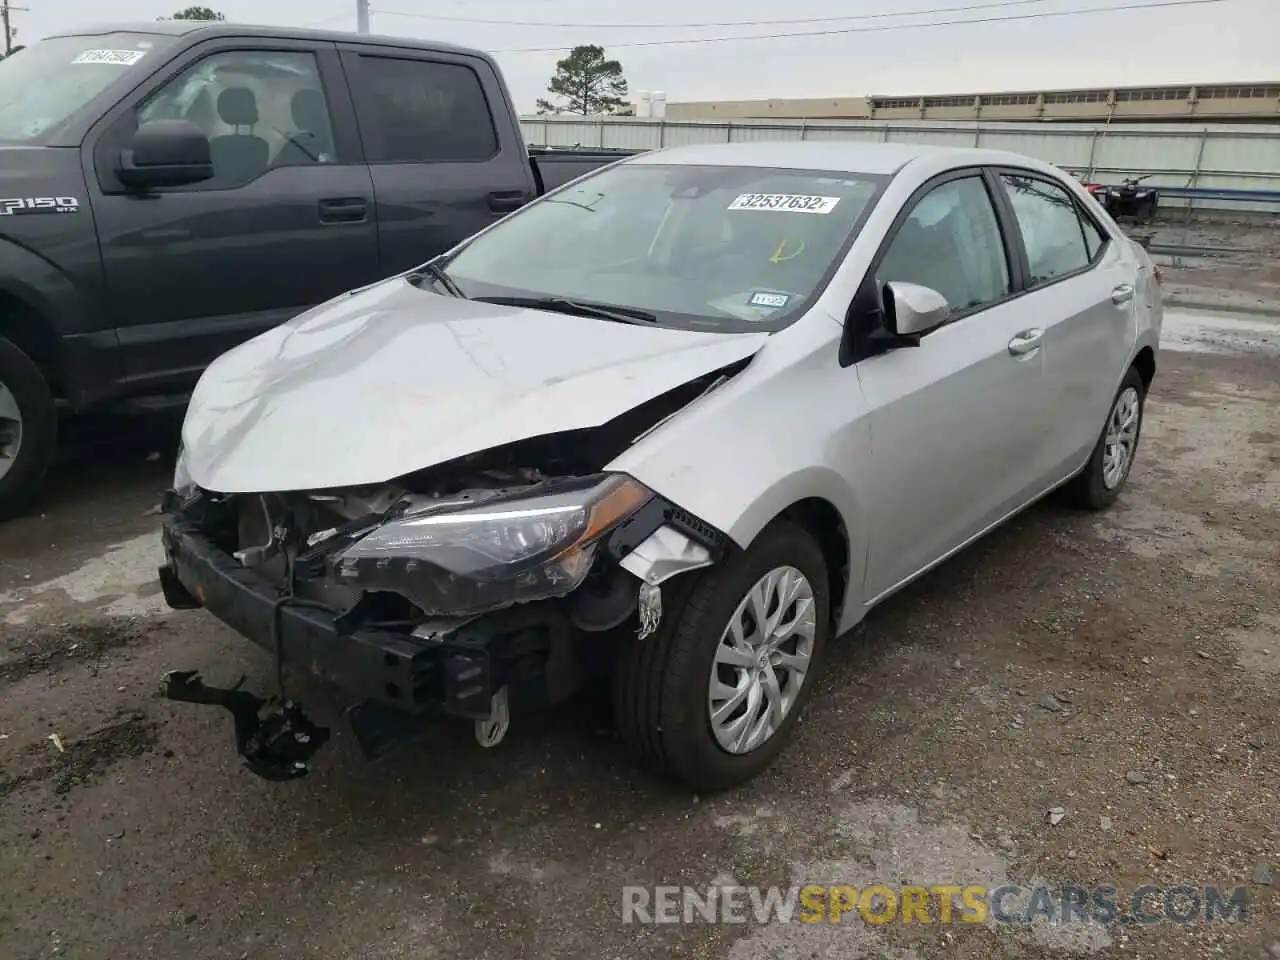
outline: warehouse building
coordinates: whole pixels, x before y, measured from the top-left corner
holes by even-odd
[[[668,102],[665,116],[671,120],[712,119],[910,120],[974,121],[1185,122],[1255,122],[1280,123],[1280,82],[1167,86],[1121,87],[963,94],[726,101]]]

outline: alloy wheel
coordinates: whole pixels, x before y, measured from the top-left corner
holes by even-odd
[[[4,478],[12,468],[17,459],[22,442],[23,419],[16,398],[3,382],[0,382],[0,479]]]
[[[1102,480],[1108,490],[1115,490],[1126,477],[1133,459],[1137,440],[1140,417],[1140,400],[1137,389],[1128,386],[1117,397],[1108,420],[1104,443]]]
[[[720,637],[713,660],[708,691],[709,722],[718,745],[730,754],[747,754],[759,748],[776,733],[795,704],[810,669],[817,627],[817,620],[813,588],[804,574],[793,566],[779,566],[764,574],[740,601]]]

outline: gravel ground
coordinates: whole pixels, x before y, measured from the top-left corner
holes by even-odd
[[[1280,957],[1280,720],[1280,322],[1173,314],[1131,486],[1115,508],[1099,516],[1039,505],[891,600],[837,644],[794,744],[770,773],[734,793],[699,799],[639,771],[613,735],[603,703],[590,697],[516,728],[500,748],[484,752],[456,728],[372,766],[358,757],[331,690],[304,690],[320,719],[339,726],[311,777],[288,785],[262,783],[238,767],[226,713],[155,699],[156,682],[165,669],[195,667],[216,684],[246,673],[251,690],[268,688],[269,661],[204,613],[166,613],[157,594],[156,503],[172,465],[146,452],[174,446],[172,421],[141,422],[79,426],[40,513],[0,528],[0,957],[153,958],[728,958],[734,960],[1123,957]],[[1249,917],[1237,923],[1063,926],[808,924],[635,926],[620,923],[623,884],[954,883],[1248,886]]]

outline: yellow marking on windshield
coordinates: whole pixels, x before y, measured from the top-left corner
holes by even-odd
[[[787,237],[783,238],[774,252],[769,258],[770,263],[778,264],[788,261],[797,257],[805,250],[805,242],[799,239]],[[787,253],[788,244],[794,244],[795,248],[793,252]]]

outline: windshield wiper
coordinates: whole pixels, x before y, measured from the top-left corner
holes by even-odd
[[[415,271],[405,276],[408,281],[416,284],[425,276],[436,282],[450,295],[457,298],[467,299],[466,295],[442,266],[433,261],[424,264]]]
[[[533,297],[507,296],[475,297],[480,302],[519,307],[526,307],[626,323],[657,323],[658,317],[654,314],[640,309],[595,303],[557,296]]]

